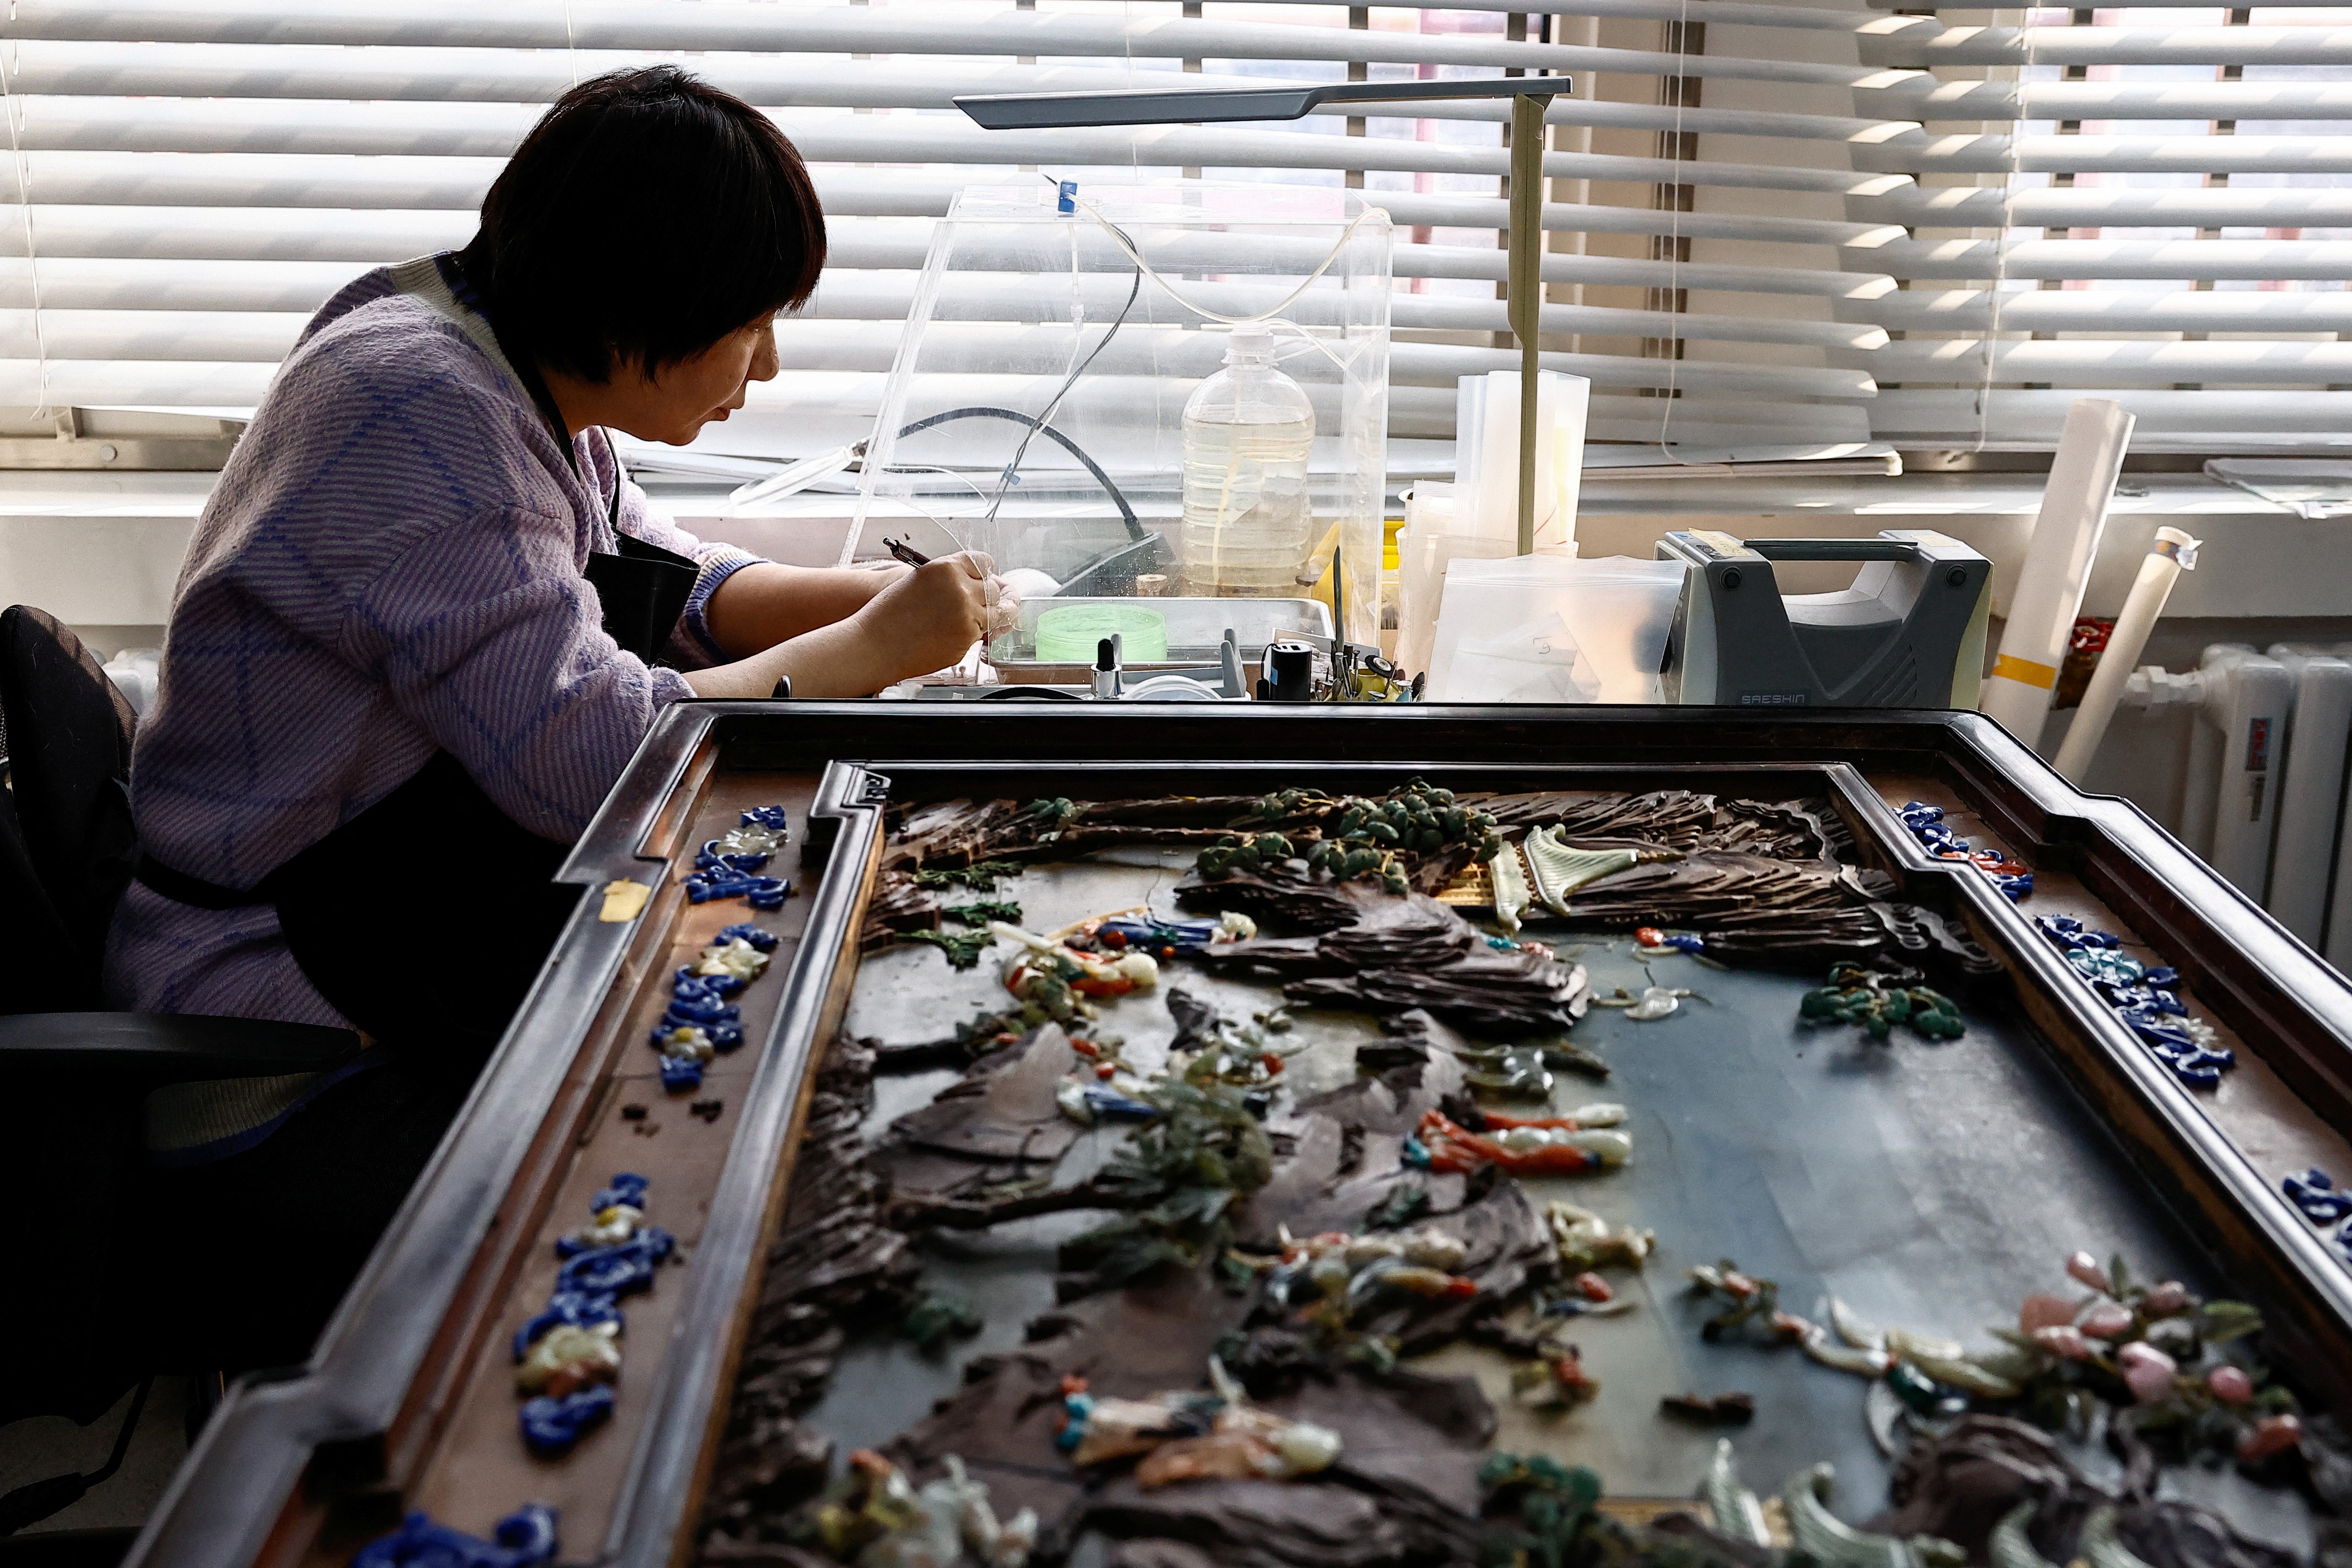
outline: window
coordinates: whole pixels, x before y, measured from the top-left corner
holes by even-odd
[[[820,4],[806,0],[16,0],[0,26],[8,134],[0,195],[0,407],[249,411],[310,310],[360,269],[464,243],[480,194],[542,103],[578,77],[641,59],[676,59],[772,110],[810,159],[834,219],[833,263],[814,302],[781,333],[787,373],[702,447],[772,462],[866,435],[934,218],[961,184],[1051,176],[1086,181],[1265,180],[1359,186],[1397,221],[1392,471],[1444,471],[1458,374],[1515,365],[1502,309],[1506,106],[1466,101],[1271,125],[982,133],[949,106],[958,92],[1111,89],[1180,71],[1213,83],[1561,73],[1548,154],[1546,363],[1594,380],[1593,460],[1851,458],[1914,446],[2048,445],[2061,405],[2084,389],[2126,398],[2149,441],[2218,450],[2332,440],[2344,398],[2352,142],[2336,139],[2352,91],[2329,80],[2352,51],[2331,10],[2034,12],[2025,27],[1738,0],[1587,0],[1570,16],[1489,4],[1436,8],[1177,0]],[[629,192],[612,193],[612,222],[630,222]]]

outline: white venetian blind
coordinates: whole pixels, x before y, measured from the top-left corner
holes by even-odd
[[[1906,286],[1874,300],[1843,300],[1842,316],[1885,326],[1895,340],[1866,358],[1883,388],[1871,411],[1874,429],[1904,445],[2048,446],[2069,401],[2086,393],[2116,398],[2138,415],[2136,448],[2215,452],[2270,450],[2352,442],[2352,10],[2284,5],[2230,10],[2163,3],[2120,9],[1899,12],[1865,25],[1862,59],[1885,70],[1855,92],[1858,110],[1922,122],[1920,130],[1853,148],[1856,167],[1914,176],[1916,184],[1850,200],[1849,216],[1903,227],[1907,237],[1848,247],[1847,265],[1885,270]]]
[[[781,330],[786,373],[702,444],[714,451],[786,458],[866,435],[934,218],[964,184],[1055,176],[1087,181],[1255,180],[1360,186],[1398,225],[1393,451],[1451,437],[1455,376],[1517,364],[1504,327],[1505,104],[1455,101],[1267,125],[983,133],[949,106],[960,92],[1119,89],[1192,71],[1204,85],[1558,73],[1573,91],[1555,103],[1548,153],[1546,363],[1593,378],[1597,439],[1670,445],[1680,458],[1839,456],[1867,449],[1891,259],[1907,257],[1915,180],[1853,155],[1922,143],[1910,100],[1881,109],[1856,44],[1865,11],[1685,0],[1588,0],[1570,15],[1483,3],[1446,8],[1087,0],[841,4],[769,0],[10,0],[0,21],[7,132],[0,183],[0,407],[250,408],[310,310],[364,268],[463,244],[500,161],[549,100],[578,79],[624,64],[673,60],[770,110],[810,161],[831,216],[832,263],[810,309]],[[611,222],[635,222],[633,192],[612,192]]]

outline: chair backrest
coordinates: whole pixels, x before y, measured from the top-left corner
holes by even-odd
[[[94,988],[109,922],[131,873],[137,845],[127,791],[134,712],[75,635],[44,611],[20,605],[0,612],[0,710],[5,710],[14,803],[25,854],[63,929],[77,973]]]
[[[81,1012],[100,1006],[97,972],[87,953],[77,954],[26,849],[13,799],[0,791],[0,1015]]]

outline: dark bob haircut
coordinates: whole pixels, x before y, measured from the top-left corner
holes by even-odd
[[[827,244],[818,198],[796,150],[761,110],[671,66],[614,71],[580,83],[562,96],[529,133],[485,197],[478,233],[460,255],[460,265],[510,353],[527,354],[547,366],[593,383],[606,383],[617,364],[657,374],[772,312],[803,304],[816,285]]]

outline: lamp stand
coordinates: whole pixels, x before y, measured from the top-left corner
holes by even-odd
[[[1517,479],[1517,554],[1533,554],[1539,374],[1538,339],[1542,294],[1542,183],[1545,119],[1552,94],[1523,93],[1513,97],[1507,316],[1520,349],[1521,371]]]

